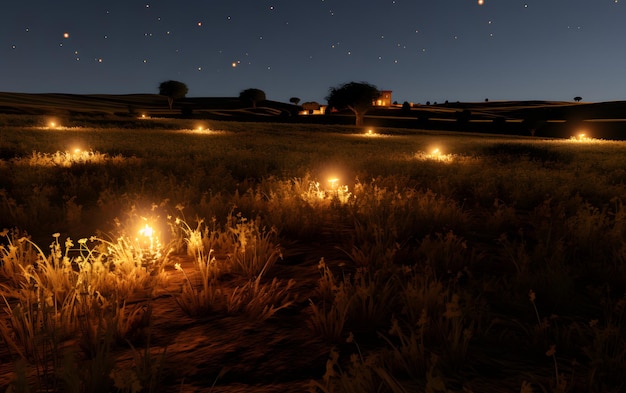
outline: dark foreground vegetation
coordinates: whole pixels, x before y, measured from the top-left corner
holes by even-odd
[[[159,119],[75,118],[71,127],[52,126],[41,116],[20,114],[0,116],[0,218],[4,230],[0,239],[0,343],[0,384],[14,391],[113,392],[622,392],[626,387],[626,172],[623,165],[626,144],[582,137],[561,140],[378,127],[372,130],[344,126]]]

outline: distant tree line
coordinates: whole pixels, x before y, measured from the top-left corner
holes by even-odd
[[[379,97],[381,93],[377,87],[371,84],[364,82],[348,82],[335,87],[331,87],[326,98],[328,102],[328,109],[342,110],[346,109],[352,111],[355,116],[355,122],[357,126],[362,125],[365,114],[372,106],[374,101]],[[167,97],[169,109],[172,109],[174,101],[184,98],[188,92],[188,88],[186,84],[182,82],[173,80],[163,81],[159,86],[159,94],[163,96]],[[264,91],[256,88],[250,88],[240,91],[239,96],[240,100],[256,108],[258,103],[266,100],[266,95]],[[319,110],[319,104],[310,102],[303,103],[303,109],[308,110]],[[297,106],[301,99],[296,97],[290,97],[289,102]],[[403,109],[410,108],[408,102],[404,102]]]

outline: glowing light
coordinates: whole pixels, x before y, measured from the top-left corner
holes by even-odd
[[[338,178],[329,178],[328,181],[332,190],[336,189],[338,184],[339,180]]]
[[[369,129],[367,132],[368,135],[373,135],[373,130]]]
[[[63,36],[65,39],[69,38],[70,34],[69,36],[69,33],[65,32],[63,35]]]
[[[434,147],[429,150],[417,152],[414,157],[422,161],[436,161],[446,163],[458,162],[465,159],[457,155],[449,153],[444,153],[440,147]]]
[[[484,4],[484,0],[478,0],[478,5],[483,5]]]
[[[237,63],[236,62],[232,62],[232,68],[236,68],[237,67]]]
[[[596,141],[595,139],[589,136],[585,133],[583,133],[581,132],[574,136],[570,137],[570,140],[578,142],[589,142]]]
[[[139,230],[139,234],[142,236],[150,238],[154,235],[154,229],[147,224],[143,227],[143,228]]]

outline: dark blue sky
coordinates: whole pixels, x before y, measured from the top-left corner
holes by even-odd
[[[626,0],[485,0],[482,6],[475,0],[253,0],[231,1],[195,0],[115,0],[22,0],[4,2],[0,16],[0,91],[88,93],[155,93],[161,81],[173,79],[187,83],[190,96],[236,96],[243,88],[262,88],[270,100],[286,101],[294,95],[304,101],[323,101],[329,87],[350,81],[367,81],[382,89],[393,90],[393,100],[414,102],[439,101],[525,100],[529,99],[568,100],[581,95],[585,101],[626,100]]]

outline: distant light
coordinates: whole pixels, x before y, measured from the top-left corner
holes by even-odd
[[[63,35],[63,36],[65,39],[69,38],[69,33],[65,32]]]
[[[237,66],[237,62],[232,62],[232,68],[236,68]]]
[[[478,0],[478,5],[483,5],[484,4],[484,0]]]
[[[437,156],[441,154],[439,153],[441,153],[439,148],[435,148],[431,153],[433,156]]]

